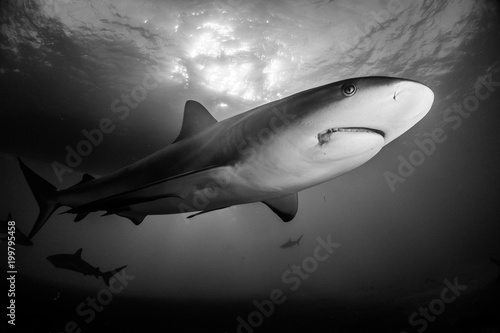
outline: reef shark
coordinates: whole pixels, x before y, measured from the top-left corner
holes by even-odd
[[[299,243],[303,235],[302,235],[297,239],[298,240],[292,241],[290,237],[289,240],[287,242],[280,246],[280,248],[284,249],[294,247],[295,245],[299,245]]]
[[[56,267],[74,271],[81,273],[84,275],[91,275],[97,278],[101,277],[109,287],[110,278],[128,266],[123,266],[111,271],[105,272],[101,272],[98,267],[94,267],[82,259],[82,247],[73,254],[61,254],[53,255],[46,258]]]
[[[75,222],[92,212],[105,211],[105,215],[114,214],[128,218],[136,224],[141,223],[147,215],[199,212],[193,216],[231,206],[257,202],[264,203],[285,222],[292,220],[298,211],[298,192],[342,175],[362,165],[373,157],[385,146],[409,129],[425,116],[432,106],[434,95],[430,88],[416,81],[386,77],[360,77],[341,81],[310,89],[255,108],[219,122],[197,101],[186,101],[182,127],[176,140],[168,146],[140,160],[113,173],[96,179],[85,174],[81,182],[67,189],[59,190],[31,170],[20,160],[20,166],[40,208],[40,213],[29,235],[31,239],[60,206],[71,207],[65,213],[76,214]]]

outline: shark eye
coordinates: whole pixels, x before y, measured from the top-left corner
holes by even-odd
[[[357,88],[354,84],[350,83],[343,85],[341,89],[342,89],[342,94],[343,92],[344,96],[349,97],[355,94],[357,90]]]

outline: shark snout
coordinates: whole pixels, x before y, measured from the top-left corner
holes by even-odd
[[[415,81],[407,80],[401,80],[395,84],[394,94],[393,98],[395,101],[399,101],[403,99],[408,98],[418,99],[425,102],[432,104],[434,97],[434,93],[430,88],[423,84]]]
[[[397,84],[395,94],[395,101],[404,104],[406,111],[403,108],[403,112],[407,113],[407,119],[412,122],[410,127],[423,118],[429,112],[434,100],[434,94],[432,90],[424,84],[417,82],[407,80],[409,81],[403,81]]]
[[[387,122],[383,129],[386,134],[386,144],[390,142],[405,132],[412,127],[428,113],[434,101],[434,93],[430,88],[423,84],[415,81],[407,80],[400,80],[394,84],[392,92],[391,101],[392,107],[390,107]]]

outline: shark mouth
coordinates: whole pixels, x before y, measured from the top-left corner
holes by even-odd
[[[364,128],[347,127],[343,128],[330,128],[326,130],[319,133],[318,133],[317,137],[318,141],[318,145],[321,146],[326,143],[329,142],[330,138],[333,133],[343,132],[347,132],[370,133],[376,134],[381,136],[384,137],[384,133],[382,131],[374,129],[368,128]]]

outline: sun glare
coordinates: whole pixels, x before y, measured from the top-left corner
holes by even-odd
[[[197,18],[187,26],[181,20],[173,29],[175,34],[181,33],[186,57],[172,65],[170,78],[180,83],[187,84],[190,77],[200,78],[198,84],[223,95],[233,96],[248,101],[265,101],[276,96],[274,92],[286,78],[283,73],[290,66],[290,60],[279,51],[287,45],[282,45],[283,41],[274,39],[264,39],[269,43],[275,44],[270,49],[279,48],[275,54],[263,54],[265,46],[250,38],[246,31],[236,30],[232,21],[222,17],[207,20],[203,15],[193,15]]]

